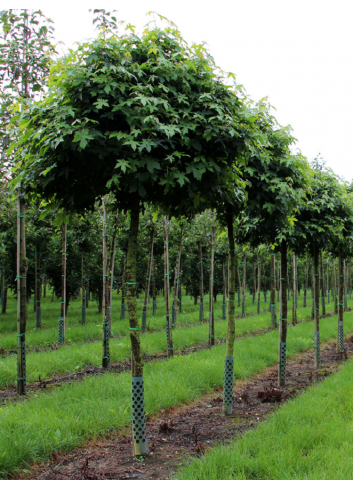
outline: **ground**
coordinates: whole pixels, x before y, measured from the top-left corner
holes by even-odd
[[[185,464],[190,457],[199,457],[218,443],[223,443],[243,435],[246,430],[254,428],[285,402],[337,370],[347,358],[353,355],[353,335],[346,343],[345,354],[337,354],[335,341],[331,341],[323,345],[321,354],[322,366],[319,371],[314,370],[312,350],[300,353],[287,362],[287,384],[285,388],[277,389],[277,365],[273,366],[245,381],[234,383],[233,414],[225,417],[222,412],[222,390],[218,389],[190,404],[161,412],[158,417],[149,417],[147,424],[147,434],[149,446],[149,453],[144,459],[136,460],[132,452],[131,433],[113,433],[110,437],[103,440],[93,440],[84,446],[69,453],[54,454],[51,460],[38,465],[33,465],[29,472],[13,474],[13,479],[62,480],[164,480],[173,479],[179,467]]]

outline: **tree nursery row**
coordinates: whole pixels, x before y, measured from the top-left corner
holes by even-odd
[[[310,163],[301,153],[292,151],[294,141],[290,127],[282,127],[274,118],[266,98],[254,103],[232,75],[219,69],[204,45],[188,45],[172,22],[160,28],[161,15],[139,36],[129,24],[123,32],[113,13],[98,9],[93,12],[98,35],[61,57],[56,53],[52,24],[40,11],[1,11],[1,116],[0,211],[1,334],[0,389],[4,390],[16,385],[17,396],[26,396],[34,380],[50,379],[53,375],[78,372],[91,365],[103,370],[95,388],[111,392],[105,383],[115,375],[112,385],[121,390],[119,414],[97,423],[69,442],[62,427],[56,429],[51,440],[6,462],[0,468],[3,475],[33,460],[50,456],[52,447],[72,448],[93,436],[126,426],[130,403],[134,456],[146,456],[149,450],[146,430],[145,387],[165,369],[181,368],[175,377],[182,384],[181,370],[192,361],[179,355],[180,349],[208,343],[208,353],[198,351],[190,368],[202,369],[203,355],[223,369],[223,414],[230,417],[233,410],[233,383],[242,359],[235,354],[240,334],[261,333],[278,357],[278,387],[285,387],[287,357],[300,350],[301,332],[310,328],[313,370],[321,370],[321,343],[336,337],[337,353],[345,353],[344,312],[348,312],[352,294],[353,219],[353,185],[336,176],[319,156]],[[32,397],[25,403],[5,402],[6,422],[20,414],[27,420],[37,400]],[[131,378],[114,370],[114,364],[130,360]],[[169,361],[144,365],[147,356],[165,353]],[[155,409],[163,403],[173,405],[167,391],[160,394]],[[71,402],[68,387],[57,387],[56,393]],[[294,326],[295,343],[287,342],[290,323]],[[40,401],[50,403],[51,391]],[[33,433],[44,429],[33,424]],[[174,404],[186,401],[176,396]]]

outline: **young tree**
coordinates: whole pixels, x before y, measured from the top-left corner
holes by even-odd
[[[253,114],[244,104],[238,91],[224,85],[224,75],[217,71],[211,57],[202,45],[188,47],[174,27],[162,30],[157,27],[146,31],[140,38],[133,33],[121,38],[114,36],[83,45],[52,69],[49,94],[42,101],[26,107],[21,116],[20,123],[23,128],[22,142],[17,154],[19,177],[30,195],[37,194],[69,212],[75,210],[80,212],[93,206],[96,198],[105,196],[109,188],[115,195],[117,208],[130,211],[130,228],[127,259],[128,304],[132,355],[133,417],[134,449],[136,455],[146,453],[146,443],[143,386],[143,366],[136,306],[136,253],[140,210],[149,202],[161,208],[165,215],[189,215],[210,205],[208,191],[221,186],[231,174],[234,189],[239,177],[232,164],[258,132],[253,123]]]
[[[0,150],[1,157],[8,147],[7,160],[1,162],[2,171],[11,167],[11,151],[17,144],[19,133],[19,127],[15,125],[15,130],[11,133],[8,129],[11,110],[10,106],[13,102],[20,103],[34,97],[36,92],[40,92],[43,88],[45,78],[48,72],[48,62],[54,51],[51,41],[53,31],[50,19],[45,19],[41,11],[28,12],[26,8],[19,11],[19,13],[11,9],[0,13],[0,22],[2,29],[0,48],[1,107],[0,130],[2,134]],[[18,308],[17,313],[18,335],[18,375],[17,388],[18,394],[22,395],[26,393],[26,356],[25,343],[26,321],[26,282],[28,266],[26,257],[25,226],[25,197],[21,190],[20,182],[18,182],[18,223],[17,228],[18,234],[17,257],[17,296]]]
[[[319,255],[322,250],[330,250],[334,243],[336,243],[336,250],[345,248],[347,243],[342,234],[346,225],[348,234],[350,231],[351,210],[345,202],[344,190],[334,174],[329,170],[324,168],[322,162],[317,159],[311,164],[314,171],[310,186],[310,192],[306,204],[299,206],[294,226],[288,229],[287,238],[292,249],[299,253],[306,249],[313,259],[314,318],[315,322],[314,341],[315,367],[320,369],[320,340],[319,317],[320,295],[319,272]],[[343,272],[338,273],[343,276]]]

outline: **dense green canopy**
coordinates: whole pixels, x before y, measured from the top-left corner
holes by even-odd
[[[118,205],[121,209],[129,209],[133,200],[150,201],[175,214],[210,205],[206,192],[229,176],[235,185],[240,181],[232,165],[266,140],[256,124],[257,112],[246,106],[240,91],[226,86],[212,59],[203,46],[188,47],[175,29],[157,29],[146,31],[141,38],[134,34],[124,37],[101,38],[83,46],[52,68],[49,93],[43,101],[30,105],[21,114],[18,121],[21,128],[20,148],[17,152],[17,160],[21,169],[20,177],[29,192],[38,194],[46,200],[54,200],[67,210],[82,210],[93,206],[96,198],[105,195],[109,188],[115,193]]]

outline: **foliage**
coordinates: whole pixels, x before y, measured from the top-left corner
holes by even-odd
[[[100,38],[89,44],[84,44],[52,68],[48,95],[41,101],[25,106],[18,121],[22,131],[21,143],[16,155],[20,176],[11,182],[14,187],[21,178],[31,196],[38,194],[46,200],[54,199],[58,206],[77,211],[93,207],[96,198],[105,195],[110,188],[115,194],[119,208],[128,210],[133,200],[150,201],[163,207],[166,214],[189,213],[194,209],[210,205],[205,193],[232,173],[232,187],[240,181],[232,166],[241,155],[264,142],[262,134],[256,125],[254,111],[247,107],[237,86],[231,89],[223,83],[223,74],[217,71],[212,58],[202,45],[188,47],[176,29],[170,27],[164,30],[157,28],[145,31],[141,37],[131,33],[123,37],[112,36],[107,39]]]
[[[45,17],[40,10],[30,11],[23,9],[18,11],[11,9],[0,12],[0,145],[0,176],[2,180],[6,179],[6,174],[10,163],[7,151],[16,136],[10,134],[9,127],[10,120],[13,115],[13,105],[30,97],[34,98],[45,91],[46,78],[48,74],[50,61],[55,49],[52,43],[54,29],[51,20]]]
[[[353,233],[353,212],[352,199],[330,169],[326,169],[323,165],[318,166],[314,160],[313,168],[314,172],[310,185],[310,191],[307,202],[299,207],[294,226],[288,230],[288,238],[291,248],[299,254],[307,251],[313,255],[314,249],[321,250],[331,250],[336,253],[340,247],[344,247],[347,255],[350,253]]]

